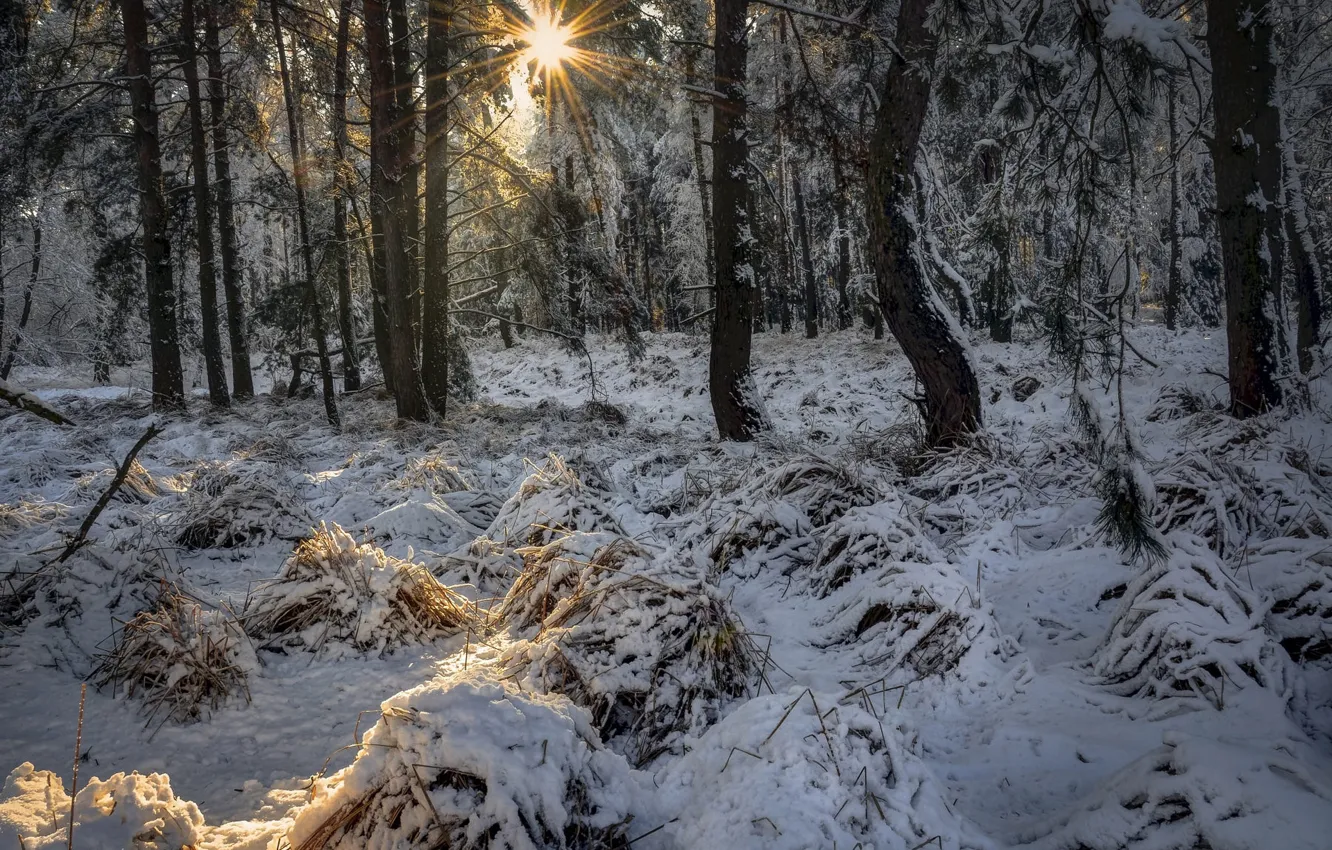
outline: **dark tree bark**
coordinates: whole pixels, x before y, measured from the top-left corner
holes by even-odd
[[[176,316],[176,295],[173,283],[158,128],[146,11],[143,0],[122,0],[121,8],[126,44],[126,68],[132,108],[134,142],[138,153],[139,199],[151,345],[153,407],[158,410],[184,409],[185,401]]]
[[[27,283],[23,292],[19,318],[15,331],[4,354],[3,362],[0,366],[0,380],[8,380],[31,315],[34,291],[40,274],[43,252],[43,232],[40,209],[31,228],[33,239],[29,264],[29,274]],[[2,333],[4,313],[0,309],[0,331]]]
[[[749,224],[748,132],[746,94],[748,45],[747,38],[747,0],[714,0],[716,25],[714,89],[723,96],[714,96],[713,123],[713,225],[716,259],[715,297],[716,305],[712,330],[709,374],[711,400],[720,437],[726,440],[750,440],[765,426],[763,410],[750,366],[754,293],[757,286]]]
[[[278,0],[271,0],[270,6],[288,126],[288,135],[296,200],[296,208],[302,264],[304,293],[316,347],[326,414],[329,424],[337,428],[340,424],[323,315],[318,298],[312,247],[310,239],[307,211],[305,172],[301,145],[300,124],[297,115],[297,103],[284,43]]]
[[[805,336],[810,339],[817,338],[819,314],[818,293],[814,274],[804,196],[802,178],[797,174],[792,182],[795,202],[796,225],[800,246],[800,263],[803,280]]]
[[[347,203],[352,190],[348,172],[347,152],[350,148],[347,127],[348,54],[352,0],[340,0],[335,52],[334,84],[332,96],[332,131],[337,168],[333,204],[333,245],[338,294],[338,323],[343,345],[341,362],[344,390],[348,392],[359,390],[361,386],[360,363],[353,312],[350,252],[347,223]]]
[[[1208,0],[1207,40],[1213,65],[1214,141],[1212,145],[1223,273],[1226,294],[1231,410],[1239,418],[1261,413],[1281,404],[1284,396],[1280,381],[1285,359],[1281,344],[1282,288],[1273,263],[1278,246],[1271,244],[1271,235],[1279,226],[1280,212],[1276,204],[1280,178],[1279,125],[1275,96],[1276,73],[1272,55],[1273,29],[1269,4],[1252,0]],[[1252,201],[1256,196],[1267,200],[1261,207]]]
[[[421,377],[427,401],[440,418],[446,415],[448,389],[449,329],[449,184],[450,166],[447,140],[449,129],[449,99],[447,75],[450,69],[450,44],[453,13],[451,0],[431,0],[428,7],[425,98],[425,208]]]
[[[952,444],[980,427],[979,389],[962,341],[958,339],[943,305],[925,278],[914,254],[915,230],[912,202],[914,165],[931,91],[930,79],[937,50],[937,38],[927,22],[932,0],[902,0],[898,21],[897,50],[881,94],[869,161],[868,212],[880,304],[886,323],[902,347],[924,390],[924,412],[927,442],[937,447]]]
[[[208,85],[214,169],[214,198],[217,212],[221,274],[227,313],[227,325],[232,371],[232,387],[236,399],[252,399],[254,392],[235,219],[226,116],[227,93],[225,72],[222,64],[218,21],[212,0],[203,3],[205,46],[209,78]]]
[[[191,164],[194,178],[192,187],[196,217],[195,221],[203,349],[210,402],[219,407],[230,407],[230,398],[222,349],[216,286],[216,261],[213,237],[213,206],[208,177],[208,156],[197,62],[197,32],[193,0],[183,0],[181,8],[181,56],[185,78],[190,136]]]
[[[428,410],[418,372],[416,347],[410,302],[413,277],[404,213],[405,175],[410,158],[403,155],[414,147],[402,139],[403,129],[394,94],[395,77],[389,43],[387,15],[383,0],[364,0],[366,48],[371,94],[371,132],[374,139],[372,170],[372,222],[377,211],[381,238],[377,247],[382,253],[383,317],[388,359],[382,363],[387,380],[395,395],[398,417],[406,419],[427,420]],[[410,206],[415,206],[414,192]]]

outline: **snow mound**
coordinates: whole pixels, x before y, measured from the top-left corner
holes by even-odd
[[[619,526],[607,504],[611,495],[596,484],[596,480],[585,482],[557,455],[551,454],[542,466],[533,470],[522,483],[515,494],[505,502],[486,531],[486,539],[505,545],[542,546],[561,535],[576,531],[620,531]]]
[[[474,605],[437,581],[425,567],[389,558],[374,546],[361,545],[339,526],[324,524],[313,536],[301,543],[284,564],[279,577],[253,591],[241,617],[247,633],[268,648],[301,648],[319,653],[326,647],[350,648],[355,651],[382,653],[404,645],[417,644],[459,633],[477,621]]]
[[[1267,617],[1267,625],[1293,660],[1299,663],[1324,662],[1332,657],[1332,554],[1325,539],[1305,540],[1293,538],[1279,538],[1258,545],[1247,553],[1247,571],[1273,601]]]
[[[585,713],[564,697],[525,693],[476,671],[435,680],[384,701],[379,721],[366,735],[354,764],[331,777],[315,781],[310,804],[299,812],[288,837],[293,850],[388,850],[406,847],[505,850],[576,847],[591,850],[622,846],[637,781],[623,758],[603,748]]]
[[[626,538],[604,533],[574,533],[556,539],[542,546],[521,547],[514,552],[522,558],[523,568],[493,613],[498,620],[516,629],[528,629],[540,626],[563,601],[584,591],[606,572],[623,572],[631,558],[640,563],[647,558],[647,552]]]
[[[661,796],[676,819],[665,828],[673,847],[742,850],[804,850],[808,848],[887,848],[899,850],[935,845],[950,850],[979,850],[993,846],[971,826],[949,809],[943,787],[921,760],[917,738],[906,726],[853,705],[838,705],[835,697],[793,691],[787,694],[755,697],[697,740],[692,750],[658,776]]]
[[[1177,534],[1170,539],[1172,553],[1166,562],[1150,567],[1128,585],[1107,635],[1088,666],[1100,683],[1117,694],[1159,699],[1171,697],[1201,697],[1220,709],[1225,705],[1227,682],[1230,692],[1252,685],[1286,696],[1288,658],[1263,627],[1264,609],[1257,598],[1237,585],[1201,539]]]
[[[1164,531],[1184,530],[1203,538],[1219,556],[1232,563],[1243,559],[1246,549],[1256,543],[1283,536],[1305,539],[1322,539],[1332,535],[1332,472],[1321,458],[1310,454],[1311,443],[1280,429],[1280,422],[1263,416],[1240,421],[1208,410],[1179,420],[1176,445],[1152,474],[1158,489],[1157,525]]]
[[[172,588],[161,593],[156,609],[138,613],[119,631],[112,649],[102,657],[93,675],[99,686],[124,687],[128,696],[141,698],[150,723],[160,714],[163,721],[188,722],[203,719],[208,711],[218,709],[233,695],[240,694],[249,702],[248,675],[258,666],[254,651],[239,624],[221,611],[204,611],[199,604]]]
[[[621,538],[600,545],[585,565],[566,560],[558,573],[535,566],[521,576],[500,610],[516,628],[539,627],[535,637],[514,644],[499,657],[507,676],[517,676],[526,688],[562,693],[587,710],[605,740],[625,752],[636,765],[644,764],[677,746],[682,733],[697,734],[717,720],[726,702],[748,695],[763,674],[764,658],[719,590],[701,579],[665,573],[650,563],[642,550]],[[548,595],[547,580],[560,588],[558,595]],[[529,578],[529,574],[546,575],[547,581]],[[546,612],[538,622],[536,612]]]
[[[871,505],[883,497],[855,466],[840,466],[819,457],[809,456],[791,459],[726,495],[715,496],[698,511],[699,518],[688,536],[702,541],[710,559],[719,569],[732,571],[742,577],[751,577],[760,567],[785,573],[811,565],[817,553],[813,532],[855,508]]]
[[[791,460],[756,479],[752,485],[742,489],[747,494],[761,494],[774,499],[780,499],[798,507],[805,513],[813,527],[820,527],[838,518],[853,508],[867,506],[877,502],[883,497],[875,487],[866,480],[858,469],[852,466],[842,466],[820,457],[810,456]]]
[[[117,773],[105,780],[91,779],[74,798],[74,846],[110,850],[189,850],[197,844],[204,828],[204,819],[196,804],[176,798],[166,774]],[[10,772],[0,793],[0,846],[39,850],[67,847],[69,839],[70,798],[60,778],[50,771],[38,771],[27,761]]]
[[[1167,733],[1164,745],[1126,766],[1073,810],[1027,834],[1019,846],[1043,850],[1255,850],[1278,846],[1286,850],[1319,850],[1326,847],[1332,831],[1332,789],[1279,745],[1269,749]]]
[[[906,513],[906,507],[900,502],[883,502],[871,506],[854,508],[822,529],[817,535],[819,550],[811,571],[812,583],[821,597],[845,585],[853,576],[871,571],[888,562],[904,562],[928,564],[944,561],[945,557]]]
[[[954,673],[971,660],[979,662],[992,656],[1004,659],[1014,651],[1010,640],[1004,637],[989,603],[982,601],[977,588],[964,579],[953,564],[944,563],[893,562],[881,564],[876,572],[847,584],[830,595],[831,613],[815,624],[823,628],[822,645],[857,644],[860,659],[858,664],[891,681],[904,672],[914,679]]]
[[[279,481],[279,475],[270,463],[204,462],[194,471],[188,487],[179,497],[179,506],[167,509],[161,520],[178,544],[190,550],[237,547],[262,543],[275,538],[297,538],[306,532],[312,521],[298,497]]]

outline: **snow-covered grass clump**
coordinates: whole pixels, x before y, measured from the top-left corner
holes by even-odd
[[[411,846],[444,850],[534,850],[538,848],[582,848],[596,850],[623,847],[638,780],[622,757],[603,748],[585,712],[562,696],[524,693],[483,670],[437,679],[384,701],[378,723],[367,733],[353,765],[314,784],[310,804],[299,813],[288,837],[293,850],[389,850]]]
[[[105,780],[92,779],[79,789],[73,801],[73,847],[124,850],[193,850],[203,833],[204,818],[195,804],[176,797],[165,774],[116,773]],[[0,846],[30,850],[54,850],[72,845],[69,832],[71,800],[62,780],[52,772],[35,770],[33,764],[25,762],[10,772],[0,793]]]
[[[282,481],[282,476],[272,464],[264,462],[203,462],[194,471],[185,490],[177,496],[178,504],[166,509],[161,515],[161,523],[180,546],[193,550],[257,545],[268,540],[299,537],[312,523],[301,501]]]
[[[1108,634],[1089,665],[1099,682],[1116,693],[1158,699],[1173,697],[1199,697],[1222,709],[1228,696],[1251,686],[1267,689],[1280,696],[1288,695],[1287,668],[1290,660],[1263,627],[1264,608],[1259,598],[1239,585],[1198,537],[1172,536],[1170,559],[1149,567],[1126,588]]]
[[[698,575],[681,574],[649,559],[645,551],[620,537],[597,545],[587,561],[535,559],[500,606],[497,622],[529,637],[508,648],[501,659],[508,676],[518,676],[527,688],[562,693],[589,710],[603,737],[626,752],[635,764],[644,764],[679,744],[681,733],[698,733],[718,719],[727,703],[754,691],[763,673],[764,658],[720,591]]]
[[[439,582],[422,566],[389,558],[373,546],[358,544],[353,537],[336,525],[324,525],[296,548],[277,578],[254,590],[241,616],[246,632],[265,648],[299,648],[317,652],[331,646],[359,652],[381,652],[452,635],[466,629],[477,619],[473,604]]]
[[[149,724],[160,715],[161,721],[186,722],[201,719],[235,695],[249,701],[248,676],[258,665],[252,646],[238,623],[221,611],[208,611],[179,591],[170,588],[163,591],[154,610],[140,612],[121,628],[110,651],[102,657],[94,674],[98,684],[124,690],[129,697],[142,699]]]
[[[876,715],[857,704],[839,705],[834,696],[794,690],[790,693],[753,698],[700,738],[687,753],[658,776],[660,799],[675,817],[665,828],[674,848],[725,848],[729,850],[804,850],[808,848],[912,848],[936,846],[952,850],[987,850],[993,846],[949,806],[946,790],[922,761],[916,734],[900,719]]]
[[[569,532],[619,531],[618,524],[606,505],[611,495],[594,479],[586,481],[558,455],[552,454],[529,474],[512,497],[506,501],[486,531],[485,539],[509,546],[541,546]]]
[[[1267,747],[1167,734],[1163,746],[1146,754],[1108,779],[1098,790],[1064,814],[1027,833],[1019,846],[1033,850],[1262,850],[1277,847],[1287,850],[1325,850],[1332,835],[1332,791],[1326,780],[1294,757],[1289,748],[1279,745]]]

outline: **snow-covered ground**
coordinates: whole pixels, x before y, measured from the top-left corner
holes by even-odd
[[[202,604],[201,635],[252,633],[230,652],[246,688],[184,723],[110,685],[87,690],[79,784],[131,770],[170,778],[114,780],[77,805],[76,847],[123,846],[97,799],[132,799],[138,823],[166,819],[140,846],[269,847],[437,846],[610,846],[631,839],[635,848],[965,847],[1326,849],[1332,826],[1332,486],[1328,398],[1316,383],[1308,412],[1243,424],[1223,415],[1224,338],[1147,326],[1134,331],[1135,344],[1158,365],[1131,362],[1125,399],[1142,438],[1171,557],[1153,568],[1128,563],[1096,536],[1095,466],[1068,420],[1069,381],[1054,377],[1038,344],[977,347],[987,436],[972,448],[923,461],[915,450],[911,372],[895,345],[853,330],[814,340],[758,335],[753,361],[775,430],[753,446],[717,443],[708,399],[705,339],[655,334],[638,364],[612,339],[590,345],[602,405],[590,405],[586,361],[543,339],[473,354],[483,401],[456,410],[443,426],[400,424],[373,390],[343,400],[343,432],[326,427],[318,401],[262,398],[218,414],[196,399],[192,417],[168,422],[77,555],[50,566],[150,421],[143,373],[121,372],[109,389],[48,369],[14,377],[78,424],[62,429],[16,411],[0,411],[0,566],[17,572],[0,594],[0,690],[0,771],[34,764],[11,775],[0,797],[0,847],[14,833],[36,846],[64,846],[69,785],[82,681],[90,681],[128,619],[155,603],[165,581]],[[368,590],[345,590],[356,624],[402,616],[384,607],[420,563],[460,594],[463,621],[414,641],[321,626],[256,635],[254,610],[309,592],[283,565],[320,522],[341,526],[355,539],[307,557],[349,565]],[[1043,384],[1019,401],[1012,385],[1029,375]],[[332,833],[324,830],[357,805],[358,821]],[[34,588],[17,612],[9,602],[28,579]]]

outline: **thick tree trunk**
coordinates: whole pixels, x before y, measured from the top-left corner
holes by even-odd
[[[383,320],[388,358],[382,366],[395,395],[398,417],[426,421],[429,413],[419,377],[411,301],[414,280],[403,207],[416,204],[404,205],[406,160],[403,152],[410,149],[401,138],[403,129],[394,95],[394,68],[389,43],[387,16],[383,0],[364,0],[366,48],[371,94],[371,132],[374,139],[372,170],[372,222],[377,208],[381,238],[383,294]]]
[[[196,238],[203,349],[210,402],[219,407],[230,407],[230,398],[222,349],[216,286],[216,262],[213,237],[213,206],[208,177],[208,155],[197,63],[197,32],[194,10],[194,0],[183,0],[181,8],[181,52],[186,88],[189,125],[191,162],[194,178],[192,187],[196,216]]]
[[[927,441],[934,446],[950,445],[980,427],[979,388],[956,326],[922,274],[915,255],[915,218],[912,208],[912,177],[921,132],[930,98],[930,79],[937,50],[937,39],[928,22],[931,0],[902,0],[898,21],[897,50],[881,94],[869,159],[868,210],[880,305],[887,324],[902,347],[924,389],[924,411]]]
[[[716,259],[715,297],[716,305],[712,330],[709,374],[711,400],[720,437],[726,440],[751,440],[767,423],[750,366],[754,293],[757,282],[752,260],[752,238],[749,225],[749,188],[746,86],[748,44],[747,39],[747,0],[715,0],[716,31],[714,89],[723,95],[714,98],[713,123],[713,225]]]
[[[338,323],[343,345],[341,359],[345,392],[359,391],[361,385],[360,364],[353,310],[350,252],[347,223],[347,203],[352,190],[348,170],[347,154],[349,147],[347,124],[348,54],[353,0],[340,0],[335,52],[334,84],[332,98],[332,131],[337,168],[333,204],[333,238],[338,294]]]
[[[143,0],[122,0],[121,7],[126,44],[126,67],[132,107],[133,134],[138,156],[139,199],[151,345],[153,407],[158,410],[184,409],[185,401],[176,316],[176,295],[173,283],[158,128],[146,11]]]
[[[451,0],[432,0],[428,5],[425,105],[425,208],[421,377],[427,401],[440,418],[446,416],[449,364],[449,199],[448,195],[450,167],[447,139],[449,130],[449,99],[447,75],[450,69],[450,45],[453,12]]]
[[[1256,0],[1207,0],[1208,16],[1207,38],[1213,70],[1214,141],[1212,145],[1223,272],[1226,294],[1231,410],[1239,418],[1261,413],[1283,403],[1281,379],[1285,364],[1280,325],[1284,317],[1281,281],[1276,272],[1275,256],[1281,246],[1272,244],[1271,236],[1280,228],[1280,211],[1277,206],[1280,178],[1279,115],[1275,99],[1276,70],[1273,61],[1273,31],[1270,4]]]
[[[19,318],[15,331],[4,354],[3,363],[0,363],[0,380],[8,380],[14,364],[16,356],[31,317],[34,291],[39,278],[43,255],[43,231],[40,208],[36,214],[32,228],[33,241],[29,263],[29,274],[27,283],[23,292]],[[0,313],[0,332],[3,332],[3,313]]]
[[[239,252],[235,220],[228,137],[225,118],[227,98],[225,77],[221,57],[219,27],[212,0],[203,3],[205,47],[209,77],[208,85],[214,169],[214,196],[217,214],[222,283],[227,312],[227,324],[232,372],[232,387],[236,399],[253,398],[254,390],[245,314],[245,303],[241,278]]]
[[[297,118],[296,98],[284,43],[278,0],[271,0],[270,6],[287,118],[289,142],[303,270],[305,299],[310,315],[321,377],[325,411],[329,424],[338,427],[340,422],[328,348],[324,319],[318,298],[312,247],[310,240],[306,201],[305,168],[300,141],[300,123]]]
[[[817,338],[819,314],[818,293],[814,274],[802,181],[800,176],[796,175],[793,182],[796,218],[795,222],[800,244],[800,263],[803,280],[805,336],[810,339]]]

